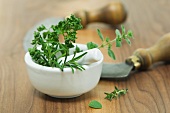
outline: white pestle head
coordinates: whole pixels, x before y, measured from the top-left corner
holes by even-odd
[[[84,52],[88,52],[87,53],[84,57],[82,61],[83,62],[78,62],[81,64],[90,64],[98,61],[102,59],[103,56],[100,50],[96,48],[93,49],[91,49]]]
[[[75,57],[76,57],[86,52],[88,53],[82,57],[82,58],[77,61],[77,63],[84,65],[86,65],[94,63],[102,59],[103,55],[99,49],[96,48],[88,50],[81,52],[77,53]],[[68,61],[72,59],[74,55],[69,55],[71,56],[68,56],[66,61]],[[58,60],[62,60],[63,63],[65,58],[66,57],[63,57]]]

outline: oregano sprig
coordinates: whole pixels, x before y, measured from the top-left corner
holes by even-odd
[[[125,95],[128,91],[128,89],[118,89],[115,85],[115,87],[114,91],[110,93],[105,93],[107,92],[103,93],[106,94],[105,100],[106,99],[110,101],[113,99],[116,99],[122,95]]]
[[[103,43],[99,46],[95,43],[91,42],[87,43],[87,45],[88,49],[97,48],[106,48],[108,52],[108,54],[111,58],[115,60],[116,58],[114,53],[112,49],[112,46],[114,42],[116,43],[116,47],[121,47],[122,45],[122,41],[123,39],[126,40],[126,41],[130,46],[131,44],[130,38],[133,38],[133,34],[131,30],[129,30],[126,34],[125,28],[122,24],[121,29],[122,33],[119,32],[121,31],[117,29],[115,30],[116,38],[112,40],[111,41],[109,37],[104,38],[104,37],[99,29],[97,29],[97,32],[102,42]]]

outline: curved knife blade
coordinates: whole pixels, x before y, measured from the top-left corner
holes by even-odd
[[[125,61],[124,63],[110,64],[112,63],[108,64],[110,63],[104,63],[103,66],[102,71],[101,78],[122,78],[127,77],[133,68],[133,65],[126,64]]]

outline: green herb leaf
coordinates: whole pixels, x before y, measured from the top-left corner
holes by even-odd
[[[119,38],[116,38],[116,47],[121,47],[122,46],[121,42],[123,41]]]
[[[117,39],[121,38],[121,34],[119,30],[117,28],[115,32],[116,34],[116,38],[119,38]]]
[[[89,107],[97,109],[101,109],[102,107],[101,103],[97,102],[99,101],[93,100],[89,103]]]
[[[99,47],[98,46],[98,45],[92,42],[89,42],[86,44],[88,49],[91,49]]]
[[[121,24],[122,34],[125,34],[125,27],[122,25]]]
[[[98,29],[97,28],[97,32],[101,40],[104,41],[104,38],[100,30]]]
[[[43,25],[39,26],[37,29],[38,31],[42,31],[46,29],[47,28]]]
[[[114,61],[116,59],[114,53],[111,49],[108,49],[108,54]]]
[[[106,42],[109,42],[110,40],[110,38],[108,37],[106,37]]]
[[[81,50],[76,44],[75,53],[78,53],[84,51],[82,50]]]
[[[86,52],[85,52],[80,55],[76,57],[74,57],[68,62],[73,62],[79,60],[80,59],[88,53]]]
[[[127,38],[125,38],[126,42],[130,45],[131,45],[131,41]]]
[[[131,30],[130,29],[127,33],[127,34],[129,38],[133,38],[133,34]]]

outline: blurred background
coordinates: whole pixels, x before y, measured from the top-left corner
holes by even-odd
[[[127,12],[127,16],[126,21],[120,24],[124,24],[127,29],[132,29],[136,37],[140,37],[144,40],[151,37],[156,39],[152,41],[155,42],[157,38],[166,33],[169,32],[170,27],[169,18],[169,7],[170,1],[168,0],[155,1],[151,0],[143,1],[136,1],[122,0],[124,1],[116,0],[1,0],[0,3],[0,31],[1,39],[0,43],[1,49],[7,41],[11,40],[15,42],[15,47],[12,48],[6,47],[6,51],[11,51],[11,49],[15,49],[22,48],[22,45],[18,45],[18,41],[23,41],[24,37],[28,30],[29,30],[35,25],[40,22],[49,18],[62,18],[74,13],[75,12],[83,10],[89,11],[89,12],[98,10],[106,6],[112,2],[121,2],[125,8]],[[112,29],[109,24],[106,25],[102,23],[91,23],[85,28],[94,28]],[[146,46],[150,44],[146,40]],[[5,53],[0,52],[4,55]],[[14,40],[17,38],[18,40]]]
[[[133,51],[140,47],[145,48],[152,46],[159,38],[170,31],[170,0],[93,0],[0,0],[0,113],[46,113],[56,113],[54,112],[63,113],[76,113],[79,109],[79,112],[86,113],[152,113],[170,113],[170,86],[169,65],[162,65],[157,67],[153,70],[150,70],[146,72],[141,72],[133,74],[127,79],[123,81],[101,80],[97,87],[92,91],[77,98],[68,100],[66,99],[63,100],[51,98],[37,91],[31,86],[25,66],[24,59],[25,52],[24,47],[24,42],[28,32],[37,25],[49,19],[53,18],[54,20],[58,19],[62,19],[78,11],[97,12],[104,11],[103,7],[107,8],[108,4],[118,2],[122,4],[126,11],[127,15],[126,19],[122,19],[124,16],[113,13],[114,17],[118,17],[123,20],[118,24],[114,25],[110,24],[107,18],[112,15],[105,12],[101,14],[106,16],[98,16],[101,18],[95,18],[94,14],[99,14],[97,13],[86,13],[93,15],[93,19],[88,19],[88,21],[100,19],[107,22],[107,24],[102,22],[94,22],[89,24],[81,31],[77,34],[83,38],[78,41],[85,43],[89,41],[95,41],[97,37],[96,28],[100,28],[102,32],[105,36],[114,37],[115,33],[114,32],[115,28],[119,28],[122,23],[126,29],[132,29],[135,38],[132,42],[132,46],[130,47],[126,44],[120,49],[114,49],[117,59],[117,60],[112,62],[118,62],[122,61],[133,53]],[[120,100],[111,102],[104,100],[103,92],[112,90],[115,85],[121,88],[128,88],[130,92],[124,97],[120,98]],[[103,103],[104,108],[100,111],[91,110],[88,106],[89,101],[95,99],[96,99]],[[118,11],[122,14],[122,10],[119,6]],[[110,10],[117,11],[114,7],[109,9]]]

